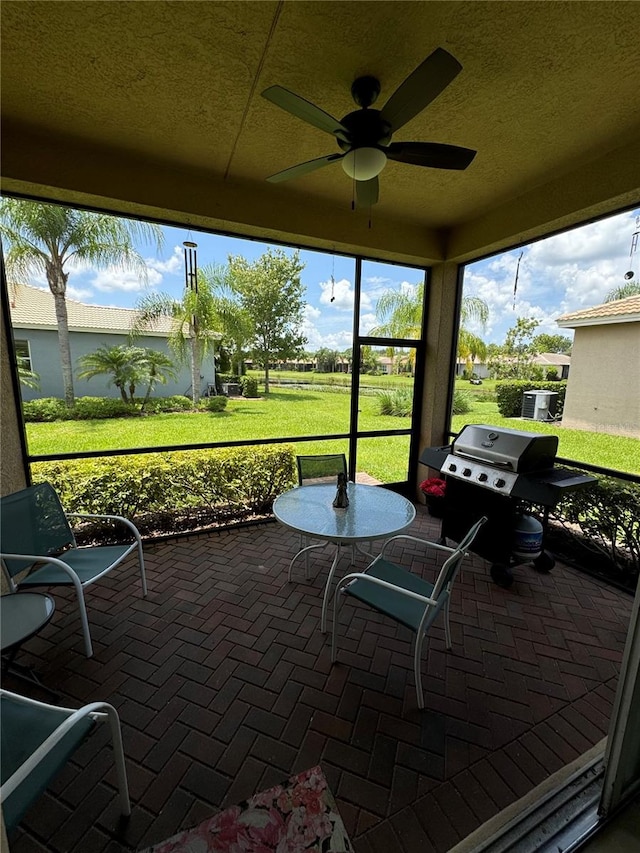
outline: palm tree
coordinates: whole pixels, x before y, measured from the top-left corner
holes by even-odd
[[[120,219],[113,216],[37,202],[3,198],[0,202],[0,233],[9,245],[6,258],[8,272],[14,279],[35,273],[44,273],[54,300],[65,401],[69,407],[74,403],[73,379],[66,300],[67,284],[73,262],[82,262],[101,269],[111,266],[136,270],[144,282],[148,270],[143,259],[133,245],[135,238],[154,242],[158,248],[162,245],[162,231],[157,225]]]
[[[636,281],[630,281],[617,288],[610,291],[607,295],[605,302],[609,302],[616,301],[640,294],[640,282]]]
[[[178,375],[174,364],[166,354],[158,350],[150,348],[145,348],[144,367],[147,374],[145,378],[148,383],[147,390],[140,411],[144,411],[146,405],[153,391],[158,383],[165,384],[169,378],[175,381]]]
[[[167,294],[148,294],[137,302],[138,315],[132,333],[133,340],[145,330],[150,328],[162,317],[170,317],[172,325],[168,343],[182,362],[190,360],[192,381],[191,386],[193,403],[195,407],[200,399],[202,363],[207,354],[215,355],[215,343],[221,323],[219,312],[219,304],[215,291],[215,280],[203,274],[201,269],[198,273],[197,289],[185,288],[182,299],[178,300]]]
[[[33,390],[38,390],[40,386],[39,384],[40,378],[38,374],[30,369],[28,359],[21,356],[17,356],[17,361],[18,377],[21,385],[22,385]]]
[[[418,339],[421,331],[424,295],[424,284],[420,282],[412,293],[389,291],[383,294],[376,305],[376,315],[380,323],[369,332],[371,336]],[[485,346],[481,339],[464,328],[464,324],[472,320],[477,320],[484,326],[488,319],[489,311],[488,304],[478,297],[469,296],[462,299],[461,305],[458,356],[466,359],[477,356],[482,357],[486,350]]]
[[[143,378],[147,371],[146,364],[146,349],[124,345],[119,345],[108,347],[104,345],[93,352],[83,356],[78,359],[81,369],[78,373],[78,378],[89,380],[97,376],[105,375],[109,376],[108,384],[113,385],[119,390],[124,403],[134,404],[135,387]]]

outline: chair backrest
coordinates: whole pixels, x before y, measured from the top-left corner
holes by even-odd
[[[314,483],[336,483],[337,475],[341,473],[347,474],[346,454],[326,454],[324,455],[300,455],[296,457],[299,485]]]
[[[41,483],[0,498],[0,550],[4,553],[56,556],[75,543],[74,536],[56,492],[49,483]],[[25,563],[18,561],[4,560],[7,570],[12,577],[26,568]]]
[[[433,597],[436,601],[442,592],[451,586],[456,577],[461,565],[462,561],[482,526],[487,521],[487,517],[483,516],[473,525],[462,539],[455,550],[444,563],[434,586]]]

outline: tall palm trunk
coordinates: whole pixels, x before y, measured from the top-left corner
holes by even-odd
[[[66,405],[71,408],[74,404],[74,396],[73,377],[66,300],[66,286],[68,277],[60,265],[52,262],[47,264],[47,280],[53,297],[57,324],[59,351],[65,399]]]
[[[192,334],[191,341],[191,357],[192,379],[192,397],[194,408],[198,403],[200,398],[201,384],[201,354],[200,343],[196,336]]]

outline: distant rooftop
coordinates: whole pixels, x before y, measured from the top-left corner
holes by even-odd
[[[49,290],[21,284],[11,284],[9,288],[10,310],[13,328],[53,330],[57,329],[53,296]],[[69,330],[79,332],[112,332],[122,334],[130,331],[138,312],[134,309],[90,305],[67,298],[66,302],[68,315]],[[153,335],[167,336],[171,328],[171,318],[164,317],[158,319],[146,334]]]
[[[640,295],[635,295],[623,299],[605,303],[585,309],[560,316],[556,321],[559,326],[571,328],[581,326],[640,321]]]

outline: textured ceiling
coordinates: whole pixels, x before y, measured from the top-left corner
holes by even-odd
[[[266,87],[279,83],[339,118],[354,108],[349,86],[356,76],[372,73],[381,81],[380,106],[411,71],[439,45],[459,59],[464,70],[442,94],[393,139],[444,142],[478,149],[477,157],[465,172],[448,172],[389,162],[380,177],[380,201],[374,210],[375,221],[448,232],[510,204],[573,173],[637,143],[639,127],[638,4],[623,2],[226,2],[6,2],[2,4],[2,80],[3,176],[26,178],[14,164],[17,139],[66,139],[71,153],[75,144],[99,145],[101,162],[126,159],[163,165],[164,174],[192,171],[238,191],[248,206],[252,195],[267,209],[280,210],[280,230],[288,230],[284,209],[299,217],[307,204],[341,215],[350,209],[353,185],[337,163],[287,184],[264,184],[267,175],[338,150],[334,138],[289,115],[259,96]]]

